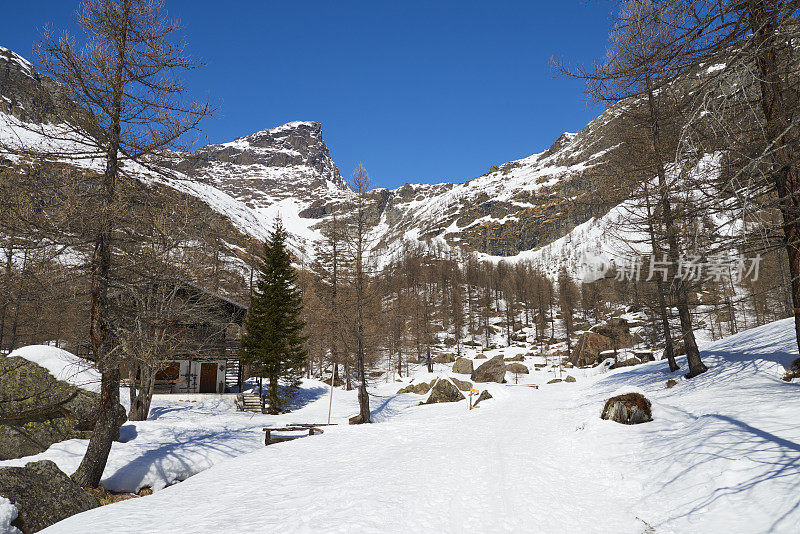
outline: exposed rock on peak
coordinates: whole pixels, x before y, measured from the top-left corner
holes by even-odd
[[[0,114],[10,115],[21,121],[31,123],[62,122],[75,112],[75,105],[67,98],[65,90],[48,77],[39,75],[31,63],[19,55],[6,48],[0,46]]]

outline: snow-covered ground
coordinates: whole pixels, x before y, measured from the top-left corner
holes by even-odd
[[[295,412],[277,417],[236,413],[226,398],[192,402],[157,398],[150,421],[125,425],[128,442],[115,444],[104,483],[114,489],[151,485],[157,490],[154,495],[92,510],[52,526],[48,532],[117,532],[319,531],[324,532],[450,532],[473,531],[682,533],[687,532],[796,532],[800,519],[800,430],[797,424],[799,384],[780,381],[784,367],[797,355],[791,318],[738,334],[704,347],[709,372],[667,390],[666,380],[672,377],[662,361],[598,374],[572,372],[577,383],[544,384],[551,372],[531,373],[524,381],[541,383],[540,389],[489,384],[493,397],[471,412],[464,402],[419,407],[420,395],[393,395],[401,383],[382,382],[373,388],[372,405],[378,424],[326,427],[324,435],[263,447],[261,427],[292,422],[326,422],[330,390],[321,382],[307,381]],[[627,427],[598,418],[604,400],[616,391],[637,388],[653,401],[654,422]],[[67,471],[73,470],[86,443],[76,440],[56,445],[40,456],[53,458]],[[334,422],[342,423],[357,410],[355,394],[336,389],[334,395]],[[182,483],[160,488],[197,472]],[[415,381],[430,378],[421,370]],[[447,366],[439,365],[436,372],[445,375]]]

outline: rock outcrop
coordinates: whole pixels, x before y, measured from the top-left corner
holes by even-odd
[[[474,368],[472,360],[463,357],[457,359],[454,363],[452,370],[454,373],[465,374],[470,374],[473,372]]]
[[[55,378],[44,368],[21,357],[0,356],[0,460],[18,458],[44,452],[52,443],[77,438],[89,438],[97,419],[98,394],[87,391]],[[123,406],[117,405],[117,417],[120,427],[127,418]]]
[[[481,364],[471,375],[471,380],[474,382],[493,382],[504,383],[505,381],[506,366],[502,356],[498,355]]]
[[[0,468],[0,495],[9,500],[17,509],[18,515],[12,524],[24,533],[37,532],[73,515],[98,507],[100,504],[98,500],[85,491],[50,460],[27,463],[24,467],[10,467]],[[87,532],[92,530],[87,524]]]
[[[457,402],[466,399],[459,389],[450,380],[442,378],[436,381],[431,390],[429,398],[425,402],[424,404],[444,403],[453,402]]]
[[[606,402],[601,417],[606,420],[610,420],[624,424],[638,424],[652,421],[651,402],[641,394],[637,393],[628,393],[610,398]]]
[[[506,365],[506,371],[516,374],[529,374],[529,368],[522,364],[517,362],[513,362]]]
[[[415,384],[411,384],[401,389],[396,393],[400,394],[404,393],[427,394],[430,390],[434,383],[434,381],[430,382],[431,383],[422,382]]]
[[[570,359],[571,364],[581,367],[595,365],[599,360],[600,354],[604,351],[613,349],[613,339],[594,332],[586,332],[579,337]]]
[[[487,391],[489,390],[483,390],[478,397],[473,406],[477,406],[480,402],[493,398],[493,396]]]
[[[468,381],[459,380],[459,379],[452,377],[450,377],[450,380],[457,386],[459,390],[464,391],[470,391],[471,388],[472,390],[472,383]]]

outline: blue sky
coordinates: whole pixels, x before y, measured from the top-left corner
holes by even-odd
[[[546,149],[564,131],[577,131],[602,111],[586,101],[581,81],[556,76],[548,64],[552,55],[574,64],[588,64],[602,57],[606,44],[611,2],[577,0],[463,1],[244,1],[166,0],[168,12],[183,23],[190,52],[208,65],[187,79],[191,91],[219,106],[218,115],[203,126],[209,142],[221,142],[297,119],[321,121],[325,139],[343,175],[349,175],[359,161],[364,163],[377,186],[396,187],[408,182],[462,181],[485,173],[489,167]],[[30,58],[40,28],[49,23],[56,29],[71,29],[76,2],[68,0],[39,0],[5,4],[0,22],[0,44]]]

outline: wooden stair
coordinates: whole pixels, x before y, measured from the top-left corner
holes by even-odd
[[[226,391],[238,391],[241,383],[241,367],[239,359],[228,359],[226,362],[225,381]]]
[[[256,413],[262,413],[262,406],[260,397],[258,395],[251,393],[241,393],[237,395],[236,405],[239,411],[246,411]]]

